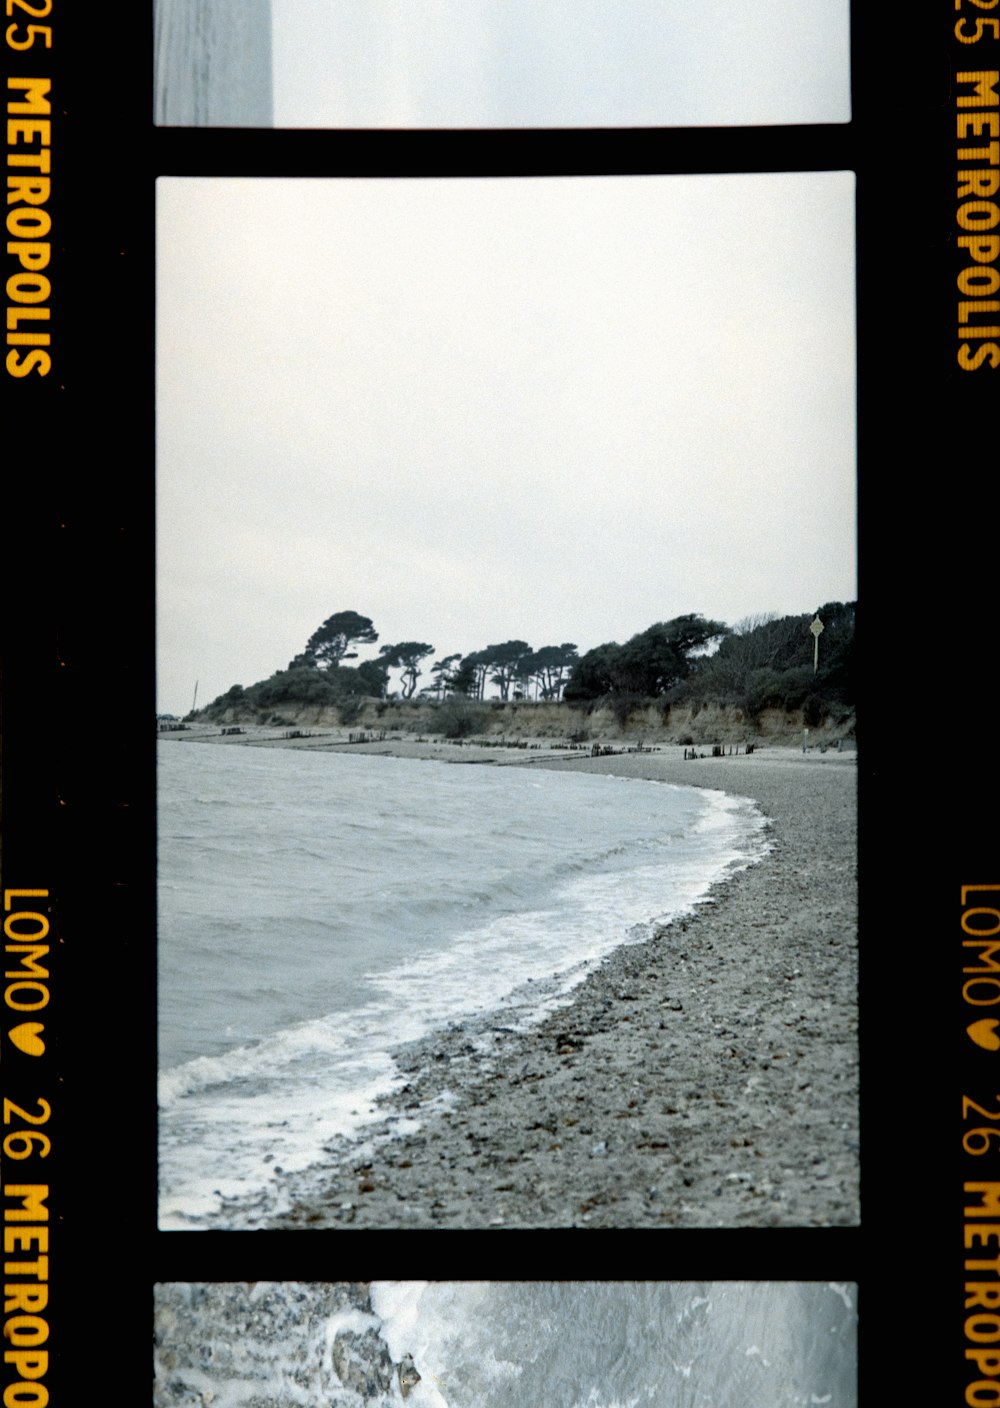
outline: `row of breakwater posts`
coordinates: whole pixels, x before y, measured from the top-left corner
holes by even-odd
[[[662,751],[660,745],[650,745],[639,739],[634,745],[624,746],[594,742],[589,744],[577,741],[549,742],[502,736],[498,738],[480,737],[465,739],[434,740],[419,736],[415,742],[447,741],[453,745],[492,749],[581,752],[593,758],[657,752]],[[756,745],[748,743],[731,745],[713,744],[709,753],[692,746],[684,746],[683,760],[691,760],[753,754]],[[348,732],[347,744],[368,744],[385,742],[390,737],[386,729]],[[283,740],[288,741],[325,736],[308,729],[286,729],[282,734]],[[157,720],[157,732],[172,732],[187,731],[189,726],[186,722],[173,720]],[[238,724],[220,728],[220,736],[246,736],[246,729]],[[837,741],[836,750],[842,751],[842,741]],[[825,752],[827,747],[821,746],[819,751]],[[809,751],[804,743],[803,751]]]
[[[609,744],[570,742],[552,742],[534,739],[474,737],[476,738],[446,740],[454,745],[488,749],[536,751],[580,752],[593,757],[610,756],[635,753],[646,753],[660,751],[658,747],[639,742],[633,746],[619,747]],[[421,743],[435,741],[424,737],[419,737],[414,741]]]
[[[576,742],[551,742],[534,739],[474,737],[476,738],[445,740],[455,746],[505,750],[579,752],[595,757],[612,756],[625,754],[654,752],[660,750],[640,742],[633,746],[621,747],[596,743],[588,744]],[[420,735],[415,740],[418,744],[438,741]]]
[[[739,756],[740,750],[740,745],[729,745],[728,750],[723,744],[712,745],[711,754],[703,752],[699,753],[695,747],[684,747],[683,760],[702,759],[709,757]],[[743,747],[743,752],[747,755],[754,753],[755,745],[747,743]]]
[[[657,752],[661,750],[656,746],[650,746],[641,741],[634,746],[622,747],[617,748],[612,745],[593,744],[590,753],[591,757],[613,756],[627,754],[637,754]]]
[[[549,745],[523,738],[517,738],[509,739],[503,736],[498,739],[485,737],[447,740],[457,746],[463,746],[494,749],[538,750]],[[552,747],[574,746],[557,744]],[[429,741],[424,738],[417,741]]]

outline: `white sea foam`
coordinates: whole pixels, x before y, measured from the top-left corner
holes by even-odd
[[[449,1025],[496,1012],[507,1027],[529,1025],[560,1002],[615,947],[648,939],[651,927],[690,912],[716,884],[763,853],[763,821],[752,803],[717,793],[620,778],[477,768],[389,759],[169,744],[161,744],[159,941],[161,1226],[196,1227],[228,1200],[268,1191],[274,1212],[280,1208],[282,1173],[309,1168],[334,1136],[357,1137],[374,1114],[376,1101],[402,1083],[392,1052]]]
[[[386,1355],[397,1366],[409,1354],[421,1378],[407,1398],[407,1408],[693,1408],[853,1407],[856,1402],[856,1316],[820,1283],[546,1282],[371,1282],[371,1313],[344,1305],[342,1289],[331,1283],[270,1282],[205,1285],[160,1284],[156,1289],[157,1346],[154,1408],[198,1401],[231,1408],[250,1401],[259,1408],[399,1408],[399,1383],[365,1392],[363,1372],[350,1386],[337,1375],[337,1342],[364,1335],[360,1366]],[[747,1345],[762,1345],[762,1355],[747,1360]]]

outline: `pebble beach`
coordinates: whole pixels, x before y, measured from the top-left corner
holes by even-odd
[[[769,822],[766,858],[717,886],[695,913],[658,930],[648,943],[617,949],[574,990],[568,1002],[525,1031],[491,1025],[490,1017],[452,1027],[396,1053],[406,1080],[361,1145],[330,1145],[326,1188],[299,1193],[289,1173],[287,1212],[260,1225],[284,1228],[442,1228],[847,1226],[859,1223],[856,753],[773,747],[721,757],[687,757],[676,747],[605,755],[511,752],[399,739],[354,745],[354,749],[490,765],[587,770],[715,789],[754,799]],[[298,746],[338,747],[318,737],[299,740]],[[281,746],[279,739],[242,738],[237,742]]]

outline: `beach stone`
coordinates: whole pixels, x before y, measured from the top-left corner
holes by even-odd
[[[392,1383],[393,1367],[388,1348],[373,1328],[362,1335],[349,1331],[340,1333],[335,1339],[332,1352],[333,1367],[341,1383],[367,1398],[389,1392]]]
[[[402,1398],[407,1398],[413,1387],[421,1381],[421,1376],[415,1366],[412,1355],[406,1354],[398,1367],[398,1375]]]
[[[358,1200],[350,1146],[332,1141],[325,1194],[286,1174],[293,1211],[267,1225],[337,1225],[340,1202],[355,1202],[358,1227],[719,1226],[855,1225],[859,1219],[855,755],[802,755],[794,750],[760,748],[751,755],[681,763],[661,753],[545,762],[545,767],[580,767],[716,788],[755,798],[770,821],[771,854],[723,884],[686,920],[657,930],[647,942],[614,952],[592,971],[557,1010],[521,1031],[487,1016],[399,1052],[408,1087],[384,1105],[385,1123],[372,1125],[371,1144],[392,1138],[392,1187],[359,1168],[375,1188]],[[482,1198],[482,1174],[489,1161],[507,1190],[502,1216]],[[642,1111],[640,1146],[619,1143],[632,1109]],[[393,1121],[406,1109],[409,1133],[393,1132]],[[618,1137],[613,1159],[591,1152]],[[799,873],[805,853],[815,874],[811,885]],[[561,1190],[556,1201],[538,1191],[542,1180]],[[753,1177],[730,1178],[754,1159]],[[450,1110],[433,1107],[447,1093]]]

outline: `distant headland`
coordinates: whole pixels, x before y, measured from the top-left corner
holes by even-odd
[[[807,729],[817,743],[835,744],[855,738],[854,603],[828,602],[813,613],[784,617],[758,615],[729,626],[694,614],[658,622],[621,644],[609,642],[580,654],[572,642],[535,648],[523,640],[510,640],[467,654],[445,654],[425,673],[424,664],[439,651],[430,642],[410,641],[381,645],[375,658],[359,662],[354,646],[371,646],[380,639],[371,619],[353,611],[339,611],[322,623],[287,667],[248,687],[238,684],[185,718],[204,724],[341,728],[434,735],[449,741],[556,736],[576,745],[635,738],[651,743],[733,744],[766,737],[787,742]],[[172,715],[159,726],[179,723]]]

